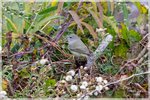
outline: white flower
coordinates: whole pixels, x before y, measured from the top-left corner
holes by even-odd
[[[78,88],[77,85],[71,85],[71,87],[70,87],[73,92],[77,92]]]
[[[89,68],[88,67],[84,67],[84,69],[86,72]]]
[[[101,28],[97,29],[96,27],[96,32],[104,32],[104,31],[108,29],[106,28]]]
[[[83,75],[86,77],[90,76],[86,73],[86,74]]]
[[[106,92],[108,90],[110,89],[107,87],[105,87]]]
[[[59,81],[64,84],[65,83],[67,82],[64,80]]]
[[[103,81],[106,85],[108,82],[107,80],[103,80]]]
[[[101,83],[103,80],[103,78],[101,77],[95,77],[96,81],[96,82]]]
[[[0,95],[6,95],[7,94],[6,91],[0,91]]]
[[[77,93],[77,97],[80,97],[81,96],[80,92],[78,95]]]
[[[7,98],[6,93],[7,95],[6,91],[0,91],[0,99],[6,99]]]
[[[81,90],[85,90],[87,88],[83,85],[81,85],[80,88]]]
[[[70,76],[74,76],[75,75],[75,71],[74,70],[70,70],[67,74],[72,75]]]
[[[97,87],[96,85],[96,90],[100,92],[103,88],[103,86],[102,85],[98,85]]]
[[[80,69],[83,69],[83,66],[80,66]]]
[[[86,87],[88,86],[88,83],[85,81],[84,82],[83,80],[82,85]]]
[[[72,81],[72,77],[73,76],[69,75],[68,76],[67,75],[65,79],[67,80],[65,81]]]
[[[47,59],[41,59],[40,62],[41,65],[45,65],[48,61]]]
[[[92,94],[94,94],[94,96],[98,96],[99,93],[96,91]]]

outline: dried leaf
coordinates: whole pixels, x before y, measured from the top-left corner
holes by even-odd
[[[64,3],[65,2],[59,2],[57,10],[57,14],[60,15],[62,12],[63,7]]]
[[[103,21],[103,8],[100,3],[101,2],[97,2],[97,6],[99,11],[99,15],[102,27],[100,28],[103,28],[103,23],[102,25]]]
[[[11,31],[7,33],[6,34],[6,40],[7,42],[5,46],[6,47],[8,51],[7,52],[11,51],[10,50],[11,45],[12,41],[12,31]]]
[[[110,0],[111,8],[111,13],[113,14],[115,6],[115,4],[114,0]]]
[[[76,12],[72,11],[69,11],[69,12],[72,16],[74,20],[75,21],[82,32],[84,35],[84,33],[81,23],[80,19]]]
[[[81,24],[85,26],[89,31],[92,36],[93,36],[94,40],[97,40],[98,38],[97,34],[94,30],[92,26],[84,22],[81,22]]]
[[[98,18],[98,14],[89,9],[90,8],[84,7],[86,9],[90,12],[97,23],[98,27],[101,28],[103,27],[101,26],[103,26],[101,21],[99,17]]]

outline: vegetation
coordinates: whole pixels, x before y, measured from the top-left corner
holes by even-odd
[[[2,27],[2,53],[1,51],[2,59],[2,86],[4,91],[6,91],[9,98],[23,98],[46,97],[54,98],[58,97],[65,98],[77,98],[81,99],[94,98],[147,98],[148,96],[148,54],[147,46],[148,42],[148,13],[147,2],[94,2],[94,0],[90,2],[58,2],[57,0],[54,2],[35,2],[32,0],[29,2],[3,2],[2,7],[2,16],[3,20]],[[76,57],[69,51],[66,36],[70,34],[75,34],[81,38],[81,39],[91,52],[94,52],[102,42],[109,34],[113,37],[104,50],[91,67],[90,70],[85,70],[86,59],[80,59],[83,57]]]

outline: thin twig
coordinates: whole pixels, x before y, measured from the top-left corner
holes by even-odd
[[[107,84],[102,87],[106,87],[110,85],[118,83],[123,81],[128,80],[136,76],[147,74],[150,74],[150,71],[145,72],[136,74],[134,74],[126,78],[121,79]]]

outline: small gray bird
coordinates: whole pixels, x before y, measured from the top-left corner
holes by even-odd
[[[89,53],[90,54],[89,50],[86,46],[77,35],[73,34],[71,34],[67,36],[68,44],[69,44],[68,47],[69,51],[70,50],[72,54],[75,54],[73,55],[80,57],[78,56],[83,56],[88,57]]]

